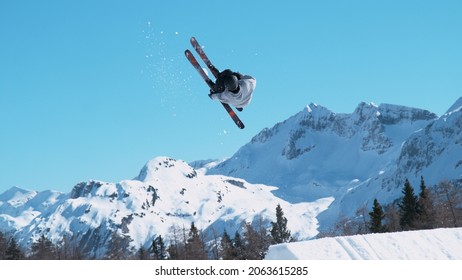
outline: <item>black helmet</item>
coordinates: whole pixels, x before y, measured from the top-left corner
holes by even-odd
[[[224,76],[223,81],[225,88],[229,91],[234,92],[239,89],[238,78],[234,75],[226,75],[227,76]]]

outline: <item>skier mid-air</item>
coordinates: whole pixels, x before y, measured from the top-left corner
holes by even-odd
[[[243,75],[237,72],[233,72],[229,68],[221,72],[213,65],[206,55],[202,48],[193,36],[190,41],[196,51],[212,73],[216,80],[215,82],[212,81],[189,50],[185,50],[185,54],[188,60],[201,76],[210,88],[210,92],[209,97],[215,100],[219,100],[237,126],[242,129],[245,127],[243,123],[230,106],[231,105],[235,107],[238,111],[242,111],[242,108],[250,103],[253,92],[256,86],[256,79],[248,75]]]
[[[214,86],[210,91],[209,97],[215,100],[219,100],[220,102],[229,104],[235,107],[238,111],[242,111],[243,107],[249,104],[252,98],[252,94],[255,88],[256,84],[256,79],[248,75],[243,75],[237,72],[234,72],[229,69],[227,69],[219,73]]]

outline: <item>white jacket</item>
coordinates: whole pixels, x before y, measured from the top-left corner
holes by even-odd
[[[252,94],[256,86],[256,79],[248,75],[243,75],[241,79],[238,81],[240,89],[238,93],[234,93],[226,90],[221,93],[215,93],[211,95],[212,99],[221,101],[220,102],[229,104],[237,108],[241,108],[249,104],[252,98]]]

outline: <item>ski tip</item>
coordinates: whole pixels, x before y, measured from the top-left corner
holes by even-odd
[[[198,41],[196,39],[193,35],[190,40],[191,43],[196,42]]]

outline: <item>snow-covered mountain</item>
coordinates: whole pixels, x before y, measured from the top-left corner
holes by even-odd
[[[422,174],[428,182],[436,183],[443,179],[451,180],[454,179],[458,180],[462,179],[462,98],[460,98],[445,114],[422,129],[411,135],[403,145],[397,164],[395,179],[396,181],[405,176],[409,178],[417,178]]]
[[[288,227],[297,239],[313,238],[320,230],[327,229],[342,216],[350,216],[360,207],[365,206],[370,209],[373,198],[378,198],[381,203],[387,203],[399,197],[406,177],[417,188],[423,175],[428,186],[444,180],[462,180],[462,97],[441,118],[426,110],[387,104],[360,103],[353,113],[337,114],[322,106],[312,103],[300,112],[271,128],[264,129],[230,158],[221,162],[198,161],[191,164],[165,157],[158,157],[148,162],[134,179],[113,183],[94,181],[79,183],[68,193],[29,191],[14,187],[0,195],[0,230],[13,232],[21,244],[26,245],[44,234],[56,243],[65,236],[83,239],[96,256],[104,254],[104,246],[114,230],[131,238],[133,247],[147,246],[155,235],[169,236],[172,226],[188,228],[192,221],[210,238],[224,229],[231,233],[241,227],[242,223],[262,220],[267,225],[274,219],[276,205],[280,203],[289,222]]]
[[[46,191],[40,192],[25,190],[17,187],[13,187],[0,195],[0,230],[7,231],[15,231],[15,232],[28,225],[35,219],[45,213],[53,211],[53,206],[63,201],[67,196],[61,193],[53,191]]]
[[[297,114],[269,129],[264,129],[230,158],[208,170],[208,174],[223,174],[244,179],[253,183],[261,183],[280,187],[273,193],[291,202],[311,201],[328,197],[335,199],[327,211],[318,216],[322,226],[329,227],[342,215],[347,216],[351,215],[361,206],[371,207],[373,198],[377,198],[383,203],[387,203],[399,197],[406,176],[415,187],[420,184],[420,176],[424,176],[428,185],[435,184],[444,179],[454,180],[462,178],[462,99],[459,99],[446,114],[440,117],[426,110],[387,104],[360,103],[354,112],[349,114],[337,114],[324,107],[312,103]]]
[[[454,228],[448,229],[442,228],[439,229],[389,233],[347,236],[325,238],[314,240],[300,242],[275,245],[270,247],[265,259],[272,260],[384,260],[462,260],[462,228]]]
[[[60,241],[64,236],[82,239],[95,256],[102,256],[111,233],[116,230],[132,239],[131,245],[136,247],[150,245],[154,236],[162,235],[167,241],[173,226],[188,229],[193,221],[197,227],[204,230],[206,237],[212,238],[213,230],[220,235],[224,228],[231,233],[241,228],[244,222],[262,221],[266,225],[275,220],[275,211],[277,204],[281,205],[286,215],[292,222],[289,226],[291,231],[299,238],[309,238],[318,234],[316,216],[328,207],[332,200],[326,199],[305,203],[291,204],[273,195],[272,191],[277,188],[258,184],[250,184],[243,180],[220,175],[206,175],[199,172],[184,162],[165,157],[158,157],[148,162],[136,178],[118,183],[110,183],[98,181],[90,181],[76,185],[68,195],[54,192],[44,192],[40,193],[13,188],[0,195],[0,225],[3,231],[13,231],[20,244],[27,245],[43,234],[55,242]]]
[[[391,160],[399,157],[401,146],[411,133],[423,128],[438,117],[428,111],[385,104],[378,106],[371,104],[361,103],[352,114],[336,114],[324,107],[315,104],[311,104],[294,116],[270,129],[263,130],[229,159],[210,170],[208,174],[224,174],[245,179],[250,182],[257,182],[281,187],[276,194],[292,201],[307,201],[335,194],[343,189],[349,189],[390,168]]]

